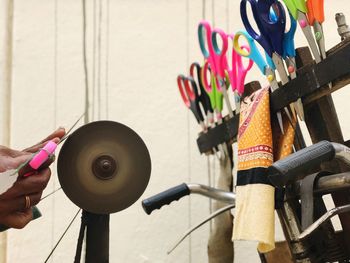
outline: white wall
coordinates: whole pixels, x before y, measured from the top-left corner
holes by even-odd
[[[135,130],[145,140],[151,155],[153,168],[150,183],[142,199],[182,182],[195,182],[207,184],[208,166],[212,173],[219,167],[212,157],[209,161],[198,153],[196,139],[199,129],[192,116],[183,105],[176,86],[176,75],[187,72],[190,61],[202,61],[197,41],[197,23],[202,17],[202,0],[171,0],[165,1],[157,0],[109,1],[110,9],[109,39],[106,38],[106,0],[102,0],[101,39],[101,60],[100,79],[102,95],[101,118],[106,118],[106,109],[110,119],[126,124]],[[12,136],[11,145],[16,148],[22,148],[40,139],[58,126],[70,126],[84,110],[84,76],[82,60],[82,1],[60,0],[15,0],[13,61]],[[148,216],[142,211],[140,200],[126,210],[111,216],[110,262],[206,262],[206,249],[208,234],[208,225],[197,231],[169,256],[165,252],[183,232],[208,214],[208,201],[202,197],[186,198]],[[33,222],[26,229],[9,231],[8,262],[43,262],[77,209],[61,191],[39,204],[43,217]],[[205,6],[205,16],[211,21],[215,20],[215,25],[231,32],[242,28],[239,16],[239,1],[214,1],[214,12],[211,1],[207,0]],[[99,12],[93,13],[94,0],[87,0],[87,15],[89,84],[98,87],[98,46]],[[324,24],[327,48],[331,47],[339,41],[333,16],[340,10],[348,15],[350,23],[350,5],[347,0],[325,2],[327,19]],[[76,220],[53,256],[52,262],[73,262],[80,220]],[[350,129],[345,106],[350,92],[345,89],[334,94],[346,139]],[[236,244],[236,262],[258,262],[254,245]],[[54,167],[53,175],[46,194],[59,186]],[[264,81],[256,67],[248,75],[247,80],[259,79]],[[298,29],[296,42],[298,47],[307,43]],[[107,110],[105,96],[107,83],[109,96]],[[98,106],[97,100],[91,101],[96,113]],[[106,62],[106,44],[109,44],[109,56]],[[93,43],[95,20],[95,50]],[[0,0],[0,8],[5,0]],[[105,78],[108,71],[108,84]],[[94,3],[99,7],[99,0]]]

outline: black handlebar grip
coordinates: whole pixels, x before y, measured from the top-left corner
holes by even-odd
[[[158,194],[146,199],[142,201],[142,206],[144,210],[148,215],[152,213],[153,210],[158,209],[167,204],[169,204],[173,201],[178,200],[183,197],[190,194],[190,190],[186,184],[184,183],[183,183],[179,185],[171,188]]]
[[[331,142],[325,141],[321,141],[311,146],[307,147],[292,154],[287,157],[272,164],[268,169],[269,180],[274,186],[278,187],[282,187],[286,185],[289,181],[294,181],[298,179],[300,175],[297,173],[302,173],[321,164],[323,162],[332,160],[335,156],[335,151],[334,147]]]

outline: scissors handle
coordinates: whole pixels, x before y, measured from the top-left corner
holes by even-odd
[[[180,94],[182,99],[184,103],[187,108],[190,108],[190,99],[188,94],[189,94],[188,90],[184,90],[186,89],[185,82],[185,78],[187,78],[183,75],[178,75],[177,80],[177,82]]]
[[[222,30],[217,28],[212,31],[211,40],[214,52],[215,52],[216,64],[216,72],[222,80],[225,78],[225,72],[228,68],[228,64],[226,55],[228,48],[228,37],[226,33]],[[220,46],[218,43],[218,36],[221,40],[222,45]]]
[[[210,99],[210,102],[213,110],[221,112],[223,107],[223,95],[217,91],[216,82],[215,78],[211,72],[208,61],[206,61],[203,66],[201,70],[201,79],[203,80],[204,88]],[[210,75],[210,85],[208,82],[208,72]]]
[[[195,62],[193,62],[190,67],[190,75],[194,80],[198,79],[197,80],[198,87],[200,91],[200,95],[199,96],[205,112],[209,112],[212,113],[213,111],[212,107],[211,106],[210,99],[207,93],[205,92],[201,76],[201,67],[199,63]]]
[[[310,24],[313,25],[315,21],[316,21],[322,24],[324,21],[325,20],[324,15],[324,1],[322,0],[307,0],[307,3],[306,1],[308,11],[307,13],[308,19]]]
[[[305,0],[283,0],[289,11],[295,20],[298,20],[298,13],[301,12],[305,14],[307,13],[307,9],[306,5]]]
[[[246,29],[250,36],[254,39],[268,52],[271,57],[272,55],[272,48],[268,40],[263,36],[264,32],[261,32],[261,28],[262,28],[260,24],[259,13],[256,0],[242,0],[240,4],[240,10],[242,21]],[[253,15],[259,30],[260,30],[260,34],[257,33],[253,28],[249,21],[247,13],[247,2],[249,2],[251,6],[253,13]]]
[[[197,89],[196,84],[193,78],[191,77],[186,77],[183,75],[179,75],[177,79],[178,86],[179,88],[180,94],[187,108],[189,108],[193,113],[198,123],[203,123],[204,119],[200,106],[200,102],[198,94],[196,91]]]
[[[198,38],[200,46],[201,51],[203,55],[205,58],[209,58],[212,51],[212,46],[210,41],[207,41],[211,39],[211,34],[212,32],[210,24],[206,21],[204,20],[200,22],[198,26]],[[206,45],[207,42],[207,47]]]
[[[256,45],[253,38],[246,32],[244,31],[238,31],[235,35],[233,40],[234,50],[240,55],[244,57],[246,57],[253,60],[257,65],[261,72],[265,75],[265,70],[268,65],[261,55],[261,54]],[[240,37],[244,37],[249,46],[249,50],[243,49],[239,44],[239,39]]]
[[[286,33],[285,33],[283,41],[283,58],[290,57],[295,57],[296,55],[294,42],[294,38],[296,30],[297,24],[296,20],[294,19],[290,12],[287,13],[289,13],[290,21],[290,28],[288,32]]]
[[[253,65],[253,60],[249,58],[248,63],[249,64],[245,67],[243,64],[243,57],[238,54],[235,50],[232,51],[233,55],[233,58],[235,62],[237,69],[236,67],[237,72],[236,85],[236,89],[239,95],[242,96],[244,92],[244,83],[247,73],[251,68]],[[244,45],[243,47],[242,45],[242,49],[246,49],[249,53],[249,47]]]

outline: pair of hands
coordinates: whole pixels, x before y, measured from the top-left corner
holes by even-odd
[[[10,189],[9,189],[4,193],[0,195],[0,224],[2,224],[12,228],[22,228],[28,224],[32,219],[32,212],[31,208],[25,210],[25,196],[29,196],[32,206],[36,205],[40,200],[43,191],[47,185],[50,178],[51,172],[49,168],[46,168],[28,177],[19,176],[17,180]],[[32,154],[36,152],[46,144],[49,140],[53,140],[54,142],[58,143],[65,134],[64,128],[59,128],[42,141],[35,145],[21,151],[14,150],[0,145],[0,173],[12,169],[16,169],[21,164],[25,162],[31,158]]]

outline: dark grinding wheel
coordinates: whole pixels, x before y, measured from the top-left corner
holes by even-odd
[[[70,200],[78,206],[87,211],[98,214],[105,214],[114,213],[125,209],[134,203],[142,194],[146,188],[149,181],[151,170],[151,162],[148,150],[142,139],[130,128],[120,123],[109,121],[97,121],[85,125],[79,128],[67,138],[59,154],[57,166],[58,177],[63,190]]]

